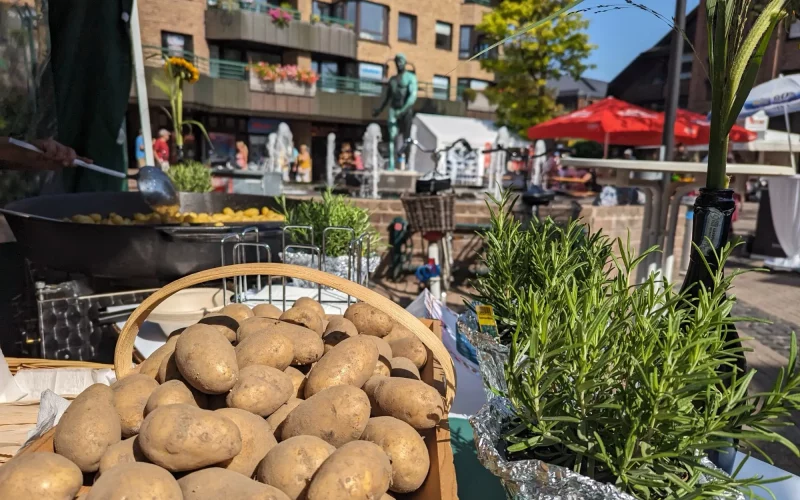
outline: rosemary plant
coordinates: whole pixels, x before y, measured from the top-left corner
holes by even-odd
[[[780,442],[797,455],[799,449],[774,429],[787,424],[781,419],[800,407],[800,372],[797,365],[797,343],[793,333],[788,367],[781,370],[770,392],[749,394],[747,389],[756,371],[741,374],[732,368],[745,349],[724,340],[723,329],[739,319],[729,317],[735,299],[724,296],[738,272],[726,277],[718,270],[713,288],[701,290],[691,302],[670,286],[662,286],[653,275],[641,286],[631,287],[628,279],[644,256],[634,259],[620,241],[620,254],[613,266],[590,273],[588,279],[568,274],[547,288],[523,287],[512,290],[516,325],[510,337],[510,355],[505,370],[509,399],[516,416],[516,426],[505,435],[511,457],[535,458],[617,486],[620,490],[642,499],[712,498],[766,483],[758,478],[729,477],[702,464],[700,458],[712,450],[725,450],[734,438],[740,445],[760,452],[758,441]],[[722,262],[732,253],[729,245],[718,258]]]
[[[186,161],[171,166],[167,173],[177,190],[181,192],[192,192],[203,193],[212,191],[212,182],[210,169],[202,163],[195,161]]]

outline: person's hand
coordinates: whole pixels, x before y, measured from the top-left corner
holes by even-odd
[[[84,161],[91,163],[91,160],[78,157],[76,153],[73,149],[59,143],[51,138],[32,141],[32,144],[41,150],[46,160],[59,163],[65,167],[72,166],[75,159],[79,158]]]

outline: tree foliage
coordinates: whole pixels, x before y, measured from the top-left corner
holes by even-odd
[[[495,74],[496,85],[486,90],[486,94],[490,101],[498,105],[497,115],[499,124],[518,132],[523,132],[529,127],[553,117],[558,111],[554,93],[546,87],[547,81],[565,76],[579,78],[585,70],[590,68],[585,61],[593,49],[586,31],[589,23],[578,13],[557,16],[552,22],[544,23],[521,36],[503,44],[500,57],[481,59],[481,67]],[[477,30],[486,35],[492,43],[501,41],[529,23],[546,18],[572,3],[568,0],[503,0],[493,11],[485,15]]]

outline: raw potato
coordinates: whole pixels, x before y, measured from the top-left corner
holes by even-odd
[[[233,408],[238,408],[265,417],[269,416],[290,399],[294,390],[290,376],[278,369],[262,365],[250,365],[240,371],[239,379],[228,394],[226,398],[227,406]]]
[[[298,398],[292,398],[267,418],[267,422],[273,430],[276,440],[280,435],[282,424],[286,418],[297,406],[303,402],[303,400]]]
[[[389,334],[383,338],[387,343],[391,343],[393,341],[398,340],[402,338],[415,337],[413,333],[402,325],[395,323],[392,329]]]
[[[281,323],[281,320],[257,316],[256,317],[250,318],[241,322],[237,331],[237,338],[238,342],[241,342],[250,335],[259,332],[269,332],[273,330],[275,326]]]
[[[230,304],[224,307],[220,311],[220,313],[231,317],[240,322],[255,315],[248,305],[235,303],[234,304]]]
[[[234,348],[226,338],[211,326],[198,324],[189,327],[182,333],[177,342],[174,356],[176,364],[181,374],[186,381],[195,388],[207,394],[219,394],[229,391],[237,381],[239,371],[236,361],[236,356]]]
[[[392,468],[389,458],[383,450],[375,444],[367,441],[354,441],[340,447],[320,466],[309,487],[307,496],[308,500],[376,499],[388,491],[392,475]]]
[[[391,348],[387,342],[381,338],[373,336],[365,336],[363,337],[373,341],[377,347],[379,355],[378,360],[373,371],[373,375],[379,375],[390,376],[391,370],[391,361],[393,357]]]
[[[171,380],[184,380],[178,369],[175,359],[175,355],[174,350],[166,356],[159,367],[158,373],[156,378],[158,382],[162,384]]]
[[[417,490],[425,480],[428,474],[430,465],[430,459],[425,442],[415,429],[396,418],[383,416],[370,419],[360,439],[364,441],[369,441],[381,447],[390,459],[392,470],[392,478],[390,490],[399,493],[409,493]]]
[[[275,319],[279,318],[283,311],[274,305],[270,304],[260,304],[255,306],[252,310],[255,317],[262,317]]]
[[[301,372],[295,367],[289,366],[283,371],[291,378],[294,390],[293,396],[300,399],[304,399],[304,389],[306,381],[306,375]]]
[[[412,361],[407,358],[401,357],[396,357],[391,359],[391,376],[394,377],[406,378],[419,380],[421,379],[419,371]]]
[[[74,498],[83,483],[83,476],[79,467],[63,456],[48,452],[39,452],[18,456],[11,460],[0,468],[0,498],[4,499],[43,500],[61,500]]]
[[[427,349],[423,343],[416,337],[409,337],[390,342],[389,344],[392,350],[393,356],[400,357],[404,357],[410,359],[418,369],[422,369],[427,360]]]
[[[130,463],[119,465],[106,472],[95,482],[85,500],[143,500],[148,499],[171,500],[183,500],[182,492],[177,482],[169,472],[155,465],[146,463]]]
[[[122,438],[127,438],[137,434],[144,418],[145,407],[149,397],[159,385],[157,381],[148,375],[140,374],[131,374],[111,385],[111,389],[114,393],[114,405],[120,418]]]
[[[213,467],[194,472],[183,477],[178,481],[184,500],[218,500],[222,499],[263,500],[289,500],[287,496],[277,488],[258,482],[229,470]]]
[[[179,335],[169,337],[166,343],[157,349],[146,359],[139,365],[139,373],[141,374],[150,376],[155,379],[157,378],[158,372],[162,362],[170,355],[174,352],[175,346]]]
[[[190,405],[177,404],[159,407],[146,417],[140,430],[139,443],[144,454],[152,462],[172,472],[189,471],[215,464],[235,457],[242,449],[242,438],[238,427],[233,421],[213,411],[202,410]]]
[[[364,391],[349,385],[341,385],[324,390],[299,404],[285,419],[279,441],[284,441],[294,436],[309,435],[318,437],[337,447],[360,437],[368,421],[370,410],[369,401]]]
[[[110,446],[121,441],[121,426],[119,416],[114,406],[114,393],[109,386],[101,384],[93,384],[76,397],[66,410],[56,427],[54,435],[54,451],[72,461],[84,472],[96,472],[99,467],[99,461]]]
[[[321,304],[315,300],[309,297],[302,297],[297,299],[293,305],[293,307],[306,307],[314,311],[321,319],[326,320],[326,314]]]
[[[352,322],[356,327],[359,333],[363,335],[372,335],[382,337],[388,335],[393,327],[394,323],[388,315],[374,307],[363,302],[359,302],[350,306],[345,312],[344,317]]]
[[[283,335],[274,333],[260,332],[249,336],[238,344],[235,349],[238,367],[241,370],[248,366],[255,364],[269,366],[281,370],[285,370],[290,364],[293,359],[293,343]]]
[[[326,459],[337,449],[319,438],[305,435],[293,437],[281,442],[270,451],[257,469],[256,477],[259,481],[277,488],[283,492],[292,500],[304,497],[313,476]]]
[[[403,378],[396,378],[392,377],[380,383],[374,392],[374,397],[380,415],[386,415],[395,417],[407,423],[417,430],[432,428],[440,421],[444,412],[444,406],[443,399],[437,390],[422,381]]]
[[[214,327],[219,333],[223,334],[228,341],[232,343],[235,343],[237,339],[237,331],[239,327],[239,321],[229,315],[226,315],[221,312],[214,313],[210,313],[203,317],[197,324],[203,324]]]
[[[233,408],[222,408],[215,412],[228,418],[236,424],[240,431],[242,439],[242,451],[230,460],[220,463],[219,466],[231,471],[238,472],[248,478],[252,477],[257,466],[270,450],[277,442],[273,435],[273,429],[264,419],[247,411]]]
[[[325,354],[340,342],[354,336],[358,336],[358,331],[352,323],[341,316],[337,316],[329,320],[323,335],[323,341],[325,345]]]
[[[378,350],[374,342],[364,336],[358,336],[346,340],[340,343],[321,359],[312,369],[308,376],[304,390],[305,398],[308,399],[323,390],[332,387],[342,385],[350,385],[358,388],[362,387],[372,374],[378,361]]]
[[[315,310],[308,307],[301,307],[295,306],[282,314],[279,320],[302,326],[308,328],[317,333],[320,338],[324,332],[322,318],[317,314]]]
[[[128,463],[143,462],[147,462],[147,459],[142,452],[138,442],[138,435],[119,442],[109,447],[99,462],[98,476],[118,465]]]
[[[324,355],[324,345],[321,338],[316,332],[307,328],[295,325],[290,323],[280,322],[280,324],[274,326],[272,330],[275,333],[279,333],[285,336],[291,340],[293,344],[293,359],[291,364],[296,366],[301,365],[308,365],[316,362]]]
[[[207,395],[187,385],[181,380],[169,380],[155,389],[151,394],[147,401],[144,412],[145,416],[161,406],[172,404],[186,404],[203,408],[208,407]]]
[[[370,403],[372,416],[379,416],[380,414],[375,398],[375,393],[378,387],[385,381],[389,379],[389,376],[379,375],[373,375],[364,385],[362,389],[367,395]]]

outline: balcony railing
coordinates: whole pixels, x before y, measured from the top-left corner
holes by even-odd
[[[193,63],[202,75],[213,78],[247,81],[249,77],[248,64],[243,62],[201,57],[187,51],[176,51],[164,47],[150,46],[143,46],[146,61],[158,60],[160,64],[169,57],[182,57]],[[361,79],[327,74],[321,76],[317,83],[317,89],[322,92],[352,94],[366,96],[381,96],[385,83],[377,80]],[[450,89],[435,86],[430,82],[418,82],[418,96],[441,100],[450,100]]]
[[[291,15],[294,20],[300,20],[301,16],[299,11],[293,8],[283,7],[270,2],[254,0],[208,0],[207,3],[209,7],[227,10],[246,10],[254,12],[267,14],[274,9],[287,12]]]
[[[345,19],[331,16],[319,15],[319,21],[325,24],[334,24],[342,26],[353,29],[353,23]]]
[[[491,0],[464,0],[465,5],[466,4],[475,4],[489,7],[490,5],[491,7]]]

